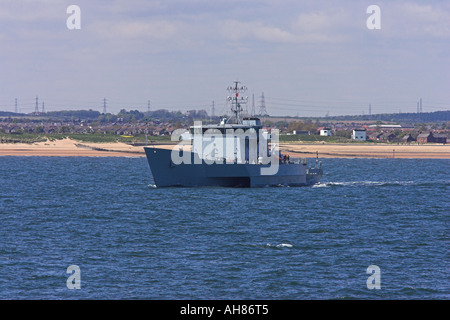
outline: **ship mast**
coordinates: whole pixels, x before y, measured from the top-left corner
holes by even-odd
[[[242,110],[241,104],[246,104],[248,99],[248,96],[242,97],[239,95],[247,90],[247,87],[243,86],[241,86],[239,81],[234,81],[234,86],[229,86],[227,89],[229,93],[229,95],[227,98],[228,101],[231,101],[231,110],[234,114],[236,121],[237,124],[241,124],[243,122],[240,118],[240,114]]]

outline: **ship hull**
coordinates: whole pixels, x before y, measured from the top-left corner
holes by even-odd
[[[261,169],[270,165],[248,164],[239,164],[233,163],[231,164],[219,163],[208,164],[198,159],[193,159],[196,155],[191,152],[187,152],[185,159],[191,159],[190,163],[173,164],[171,156],[173,150],[150,147],[144,147],[147,158],[155,183],[156,187],[174,187],[178,186],[187,187],[207,186],[234,187],[254,187],[277,186],[304,186],[318,183],[322,175],[322,169],[307,169],[305,164],[279,164],[278,173],[271,175],[261,175]]]

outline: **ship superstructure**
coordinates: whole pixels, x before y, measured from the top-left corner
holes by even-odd
[[[229,119],[223,118],[219,124],[213,125],[205,125],[200,122],[196,122],[190,128],[189,134],[179,131],[172,133],[172,140],[180,141],[172,150],[149,147],[144,147],[156,187],[183,186],[213,186],[236,187],[291,186],[303,186],[318,183],[322,175],[321,163],[317,161],[315,168],[307,167],[307,159],[294,159],[281,155],[278,149],[278,130],[270,130],[263,128],[260,119],[256,117],[242,117],[242,105],[247,102],[247,97],[241,95],[246,91],[246,87],[240,85],[240,81],[235,81],[233,86],[228,87],[229,95],[227,99],[231,104],[231,109],[233,116]]]

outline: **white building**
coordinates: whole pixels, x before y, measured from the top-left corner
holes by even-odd
[[[332,136],[332,132],[331,128],[324,128],[320,129],[320,136]]]
[[[293,133],[291,134],[298,135],[311,135],[311,132],[309,131],[303,131],[293,130]]]
[[[353,129],[352,135],[352,139],[355,140],[365,141],[367,138],[366,133],[366,129]]]
[[[374,128],[391,129],[402,129],[402,127],[401,125],[389,124],[388,125],[382,124],[380,125],[375,124],[367,126],[370,128]]]

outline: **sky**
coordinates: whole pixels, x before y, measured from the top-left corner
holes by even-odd
[[[238,81],[247,87],[248,111],[255,103],[255,112],[259,111],[263,93],[266,111],[272,116],[313,116],[362,114],[379,113],[416,112],[419,99],[423,100],[422,111],[450,110],[450,0],[415,1],[411,0],[370,1],[294,0],[127,0],[0,0],[0,111],[14,111],[17,97],[19,112],[34,112],[37,95],[40,110],[44,101],[46,111],[88,109],[103,111],[103,99],[107,98],[107,112],[116,113],[121,109],[147,111],[149,99],[151,110],[162,109],[186,111],[192,109],[211,111],[213,100],[216,116],[229,111],[227,87]],[[79,19],[74,21],[73,11],[66,12],[71,4],[80,7]],[[367,10],[370,5],[378,5],[379,15]],[[379,29],[368,28],[367,21],[379,24]],[[79,20],[79,29],[69,29],[68,20],[71,27]]]

